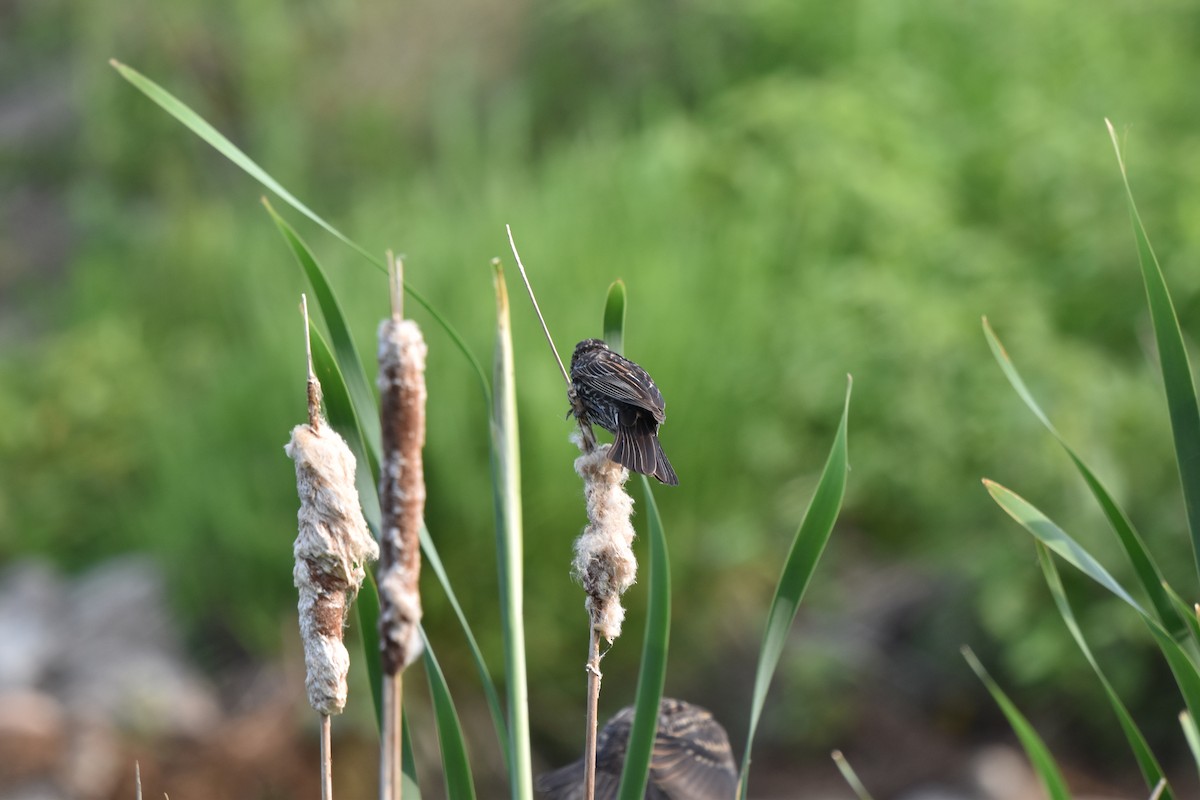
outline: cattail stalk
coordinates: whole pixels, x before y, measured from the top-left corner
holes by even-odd
[[[573,574],[583,585],[587,598],[585,604],[590,620],[589,655],[586,667],[588,678],[587,724],[585,742],[585,799],[594,798],[595,764],[597,738],[598,702],[602,677],[600,670],[600,638],[605,639],[609,645],[620,635],[625,613],[620,596],[635,582],[637,563],[631,546],[635,535],[631,520],[633,500],[623,487],[629,476],[628,470],[608,458],[608,443],[589,449],[582,436],[575,434],[572,438],[584,453],[575,460],[575,469],[583,480],[588,523],[574,544]]]
[[[381,750],[381,799],[390,800],[400,797],[402,671],[420,656],[423,647],[420,630],[422,611],[419,590],[420,556],[419,536],[423,517],[425,497],[422,452],[425,440],[426,386],[424,376],[427,348],[416,322],[402,319],[402,264],[388,253],[393,315],[381,322],[378,333],[379,388],[381,397],[382,460],[379,492],[381,507],[381,556],[378,571],[380,603],[379,625],[384,677],[385,719]]]
[[[298,533],[294,546],[294,581],[299,593],[299,621],[306,662],[306,688],[310,704],[322,715],[321,759],[322,795],[327,800],[332,797],[329,743],[329,717],[342,712],[346,703],[349,656],[343,640],[347,619],[354,599],[364,579],[366,563],[378,557],[378,547],[363,518],[355,483],[355,460],[346,443],[319,415],[320,388],[312,368],[311,350],[308,350],[308,423],[296,426],[284,451],[295,463],[300,509],[298,513]],[[308,327],[306,299],[303,304],[307,337]]]

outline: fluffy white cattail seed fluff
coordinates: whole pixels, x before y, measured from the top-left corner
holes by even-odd
[[[323,419],[316,428],[307,424],[295,426],[285,451],[295,462],[300,509],[298,515],[298,533],[294,547],[295,562],[294,581],[299,593],[299,618],[307,671],[306,686],[310,704],[322,715],[340,714],[346,703],[349,655],[342,641],[347,616],[365,575],[365,562],[378,558],[378,547],[363,518],[355,483],[355,461],[346,443]]]
[[[625,612],[619,598],[635,582],[637,563],[632,548],[635,532],[630,520],[633,509],[633,500],[623,488],[630,472],[607,457],[610,445],[604,444],[582,455],[574,461],[575,470],[583,480],[587,511],[588,523],[574,545],[573,573],[581,582],[587,594],[586,606],[595,631],[610,643],[620,634]],[[583,448],[577,432],[572,438]]]
[[[381,424],[383,451],[380,480],[381,530],[381,557],[377,575],[380,598],[379,626],[383,665],[386,674],[394,675],[420,657],[423,647],[419,626],[422,614],[419,581],[421,563],[419,539],[426,494],[424,481],[422,449],[425,442],[425,415],[427,394],[424,376],[427,348],[416,322],[392,317],[381,322],[378,333],[379,388],[381,399]]]

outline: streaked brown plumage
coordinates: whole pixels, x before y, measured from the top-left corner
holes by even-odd
[[[568,393],[572,404],[572,413],[585,425],[595,424],[615,435],[609,458],[633,471],[652,476],[667,485],[678,485],[678,479],[658,440],[658,428],[665,420],[665,402],[660,392],[646,371],[634,362],[611,351],[601,339],[587,339],[578,343],[572,356],[570,369],[571,387]]]
[[[707,710],[680,700],[663,698],[659,712],[658,729],[651,760],[645,800],[734,800],[737,788],[737,771],[726,731]],[[613,800],[617,795],[634,714],[634,706],[628,706],[613,716],[598,734],[595,794],[596,800]],[[536,788],[550,800],[583,800],[584,763],[580,760],[538,777]]]

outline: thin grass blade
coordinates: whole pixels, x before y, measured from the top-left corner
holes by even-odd
[[[417,772],[414,752],[412,746],[412,736],[406,709],[402,709],[402,740],[401,744],[402,754],[402,799],[407,800],[420,800],[421,794],[417,778]]]
[[[501,264],[497,261],[493,263],[497,310],[497,332],[493,377],[494,394],[490,426],[501,614],[506,665],[510,750],[510,796],[524,800],[532,799],[532,774],[529,735],[528,700],[523,603],[523,543],[519,448],[515,386],[515,374],[508,297]]]
[[[314,212],[293,195],[245,153],[188,106],[158,84],[132,68],[113,59],[109,62],[123,78],[207,143],[281,199],[359,254],[382,272],[386,273],[386,265],[382,259],[356,243]],[[404,289],[446,332],[471,365],[479,380],[485,399],[490,403],[490,388],[481,365],[457,331],[423,296],[406,283]]]
[[[1149,616],[1144,608],[1113,578],[1111,574],[1071,537],[1035,507],[1015,493],[998,483],[985,479],[984,484],[994,501],[1037,539],[1112,593],[1126,602],[1144,616]]]
[[[447,598],[465,635],[493,722],[502,755],[506,764],[510,763],[511,755],[511,748],[505,716],[498,692],[489,672],[481,650],[456,595],[452,590],[450,580],[427,528],[423,525],[420,534],[420,539],[426,566],[433,571],[446,593]]]
[[[319,216],[293,195],[238,147],[188,106],[160,85],[128,66],[113,59],[109,62],[123,78],[229,160],[287,203],[338,239],[358,252],[384,270],[384,264]]]
[[[848,466],[847,431],[852,382],[848,380],[843,412],[831,450],[812,500],[795,537],[783,569],[767,619],[757,667],[746,747],[741,765],[740,797],[744,800],[748,789],[748,773],[753,742],[770,684],[781,657],[794,618],[820,558],[827,544],[840,511],[846,485]]]
[[[457,799],[473,800],[476,796],[465,740],[456,710],[444,674],[422,626],[421,632],[424,643],[423,658],[435,714],[435,718],[448,797]]]
[[[869,792],[840,750],[835,750],[832,754],[832,758],[843,777],[859,799],[860,800],[873,800]]]
[[[1037,541],[1036,547],[1040,565],[1057,607],[1069,631],[1091,667],[1099,679],[1148,786],[1152,790],[1164,778],[1162,769],[1141,732],[1124,704],[1097,662],[1078,624],[1066,595],[1059,572],[1047,547]],[[1172,794],[1167,786],[1162,796],[1170,798]]]
[[[1199,771],[1200,769],[1200,730],[1198,730],[1194,717],[1186,711],[1179,713],[1179,720],[1192,755]]]
[[[1200,660],[1200,621],[1197,617],[1198,611],[1196,607],[1190,607],[1174,590],[1171,586],[1164,581],[1163,587],[1172,604],[1186,625],[1191,638],[1181,643],[1192,652],[1195,660]]]
[[[364,444],[373,476],[378,484],[381,433],[380,429],[378,405],[349,329],[345,316],[322,268],[307,245],[289,224],[273,210],[270,204],[264,201],[264,205],[309,281],[329,332],[330,338]]]
[[[635,713],[618,795],[621,800],[641,800],[645,795],[650,763],[656,738],[660,703],[664,688],[668,654],[671,611],[671,586],[668,546],[649,480],[642,474],[649,556],[647,570],[649,577],[647,613],[635,703]]]
[[[1193,378],[1177,316],[1162,272],[1135,204],[1119,142],[1111,122],[1106,121],[1123,180],[1129,210],[1137,243],[1137,251],[1155,335],[1166,394],[1180,476],[1198,572],[1200,575],[1200,415]]]
[[[970,648],[964,647],[962,652],[972,669],[983,682],[1006,717],[1021,743],[1035,771],[1039,777],[1051,800],[1069,800],[1070,794],[1062,774],[1045,744],[1024,716],[994,681]]]
[[[1000,341],[984,317],[983,326],[985,336],[995,358],[1012,387],[1035,416],[1062,446],[1089,488],[1123,547],[1145,592],[1164,627],[1179,641],[1186,637],[1185,621],[1167,595],[1161,573],[1140,536],[1125,513],[1093,472],[1060,434],[1036,401],[1021,377]]]
[[[604,339],[611,351],[623,355],[623,346],[626,317],[626,287],[623,281],[618,279],[611,284],[607,294],[603,320],[604,334]]]
[[[1194,715],[1200,707],[1200,674],[1195,663],[1160,623],[1131,597],[1101,565],[1064,531],[1032,505],[1001,485],[985,480],[984,482],[993,498],[1002,508],[1037,539],[1093,580],[1127,603],[1142,617],[1173,673],[1187,707]]]

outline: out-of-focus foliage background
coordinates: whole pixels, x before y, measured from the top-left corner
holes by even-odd
[[[656,493],[671,542],[676,591],[669,690],[714,707],[740,743],[752,656],[778,568],[832,437],[847,373],[854,374],[850,495],[765,721],[764,752],[823,753],[859,732],[885,695],[947,730],[971,736],[980,698],[956,648],[973,643],[1029,706],[1046,708],[1047,733],[1063,751],[1102,766],[1124,747],[1045,593],[1028,541],[985,496],[979,477],[1000,479],[1048,510],[1124,574],[1115,546],[1067,463],[1005,385],[979,330],[986,313],[1067,438],[1098,467],[1182,586],[1194,586],[1132,241],[1104,116],[1127,133],[1135,188],[1188,333],[1200,324],[1200,107],[1195,101],[1200,8],[1189,2],[713,2],[709,0],[405,3],[263,1],[80,3],[28,0],[0,8],[0,558],[42,553],[70,570],[131,550],[151,552],[163,565],[194,656],[209,667],[279,655],[294,602],[290,560],[296,498],[282,443],[304,413],[299,272],[258,202],[261,189],[123,82],[105,63],[115,56],[175,91],[326,218],[371,249],[404,252],[408,276],[488,363],[493,326],[489,258],[508,255],[503,225],[511,222],[560,350],[598,332],[605,288],[618,277],[630,288],[627,352],[653,373],[669,403],[663,439],[682,486]],[[571,542],[583,521],[561,379],[511,271],[521,408],[532,704],[539,752],[557,762],[577,747],[585,625],[580,593],[567,577]],[[485,408],[473,376],[444,333],[414,306],[430,344],[427,520],[486,651],[500,667]],[[1084,589],[1082,617],[1112,677],[1158,737],[1175,738],[1175,704],[1145,660],[1130,616]],[[386,302],[386,279],[345,247],[291,214],[335,279],[366,354]],[[427,582],[427,621],[462,704],[480,702],[460,637],[435,583]],[[605,704],[630,702],[640,633],[635,589],[628,633],[606,660]]]

